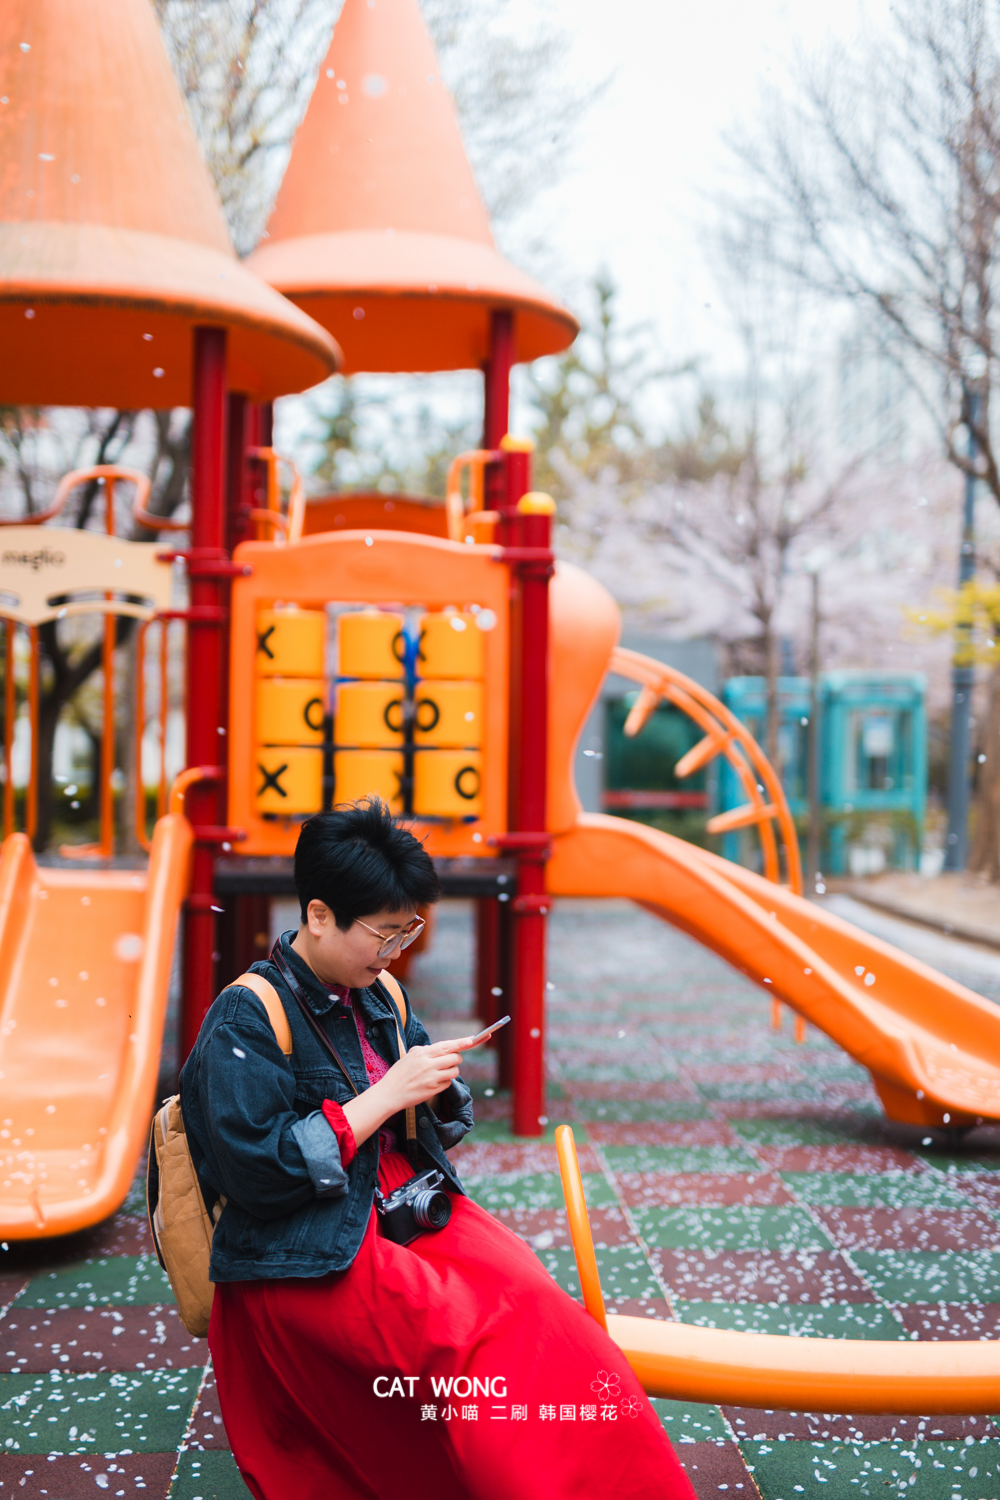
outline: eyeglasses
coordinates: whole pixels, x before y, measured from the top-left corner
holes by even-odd
[[[397,952],[401,952],[406,948],[419,936],[425,925],[424,918],[415,917],[412,922],[396,934],[386,936],[359,919],[354,919],[362,926],[382,940],[376,954],[376,959],[383,960]]]

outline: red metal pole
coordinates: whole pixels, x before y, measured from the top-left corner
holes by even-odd
[[[189,566],[191,615],[188,632],[186,700],[188,767],[224,765],[226,760],[227,705],[225,701],[223,647],[227,600],[224,569],[218,566],[228,560],[224,548],[226,504],[227,330],[200,326],[194,333],[194,418],[191,473],[192,521]],[[217,827],[222,821],[220,782],[197,781],[188,789],[184,808],[196,831],[190,892],[186,906],[184,938],[184,982],[179,1061],[183,1062],[195,1042],[202,1020],[214,998],[216,937],[213,889],[214,844],[197,840],[198,827]]]
[[[512,968],[512,955],[508,952],[510,923],[504,919],[496,896],[477,900],[476,923],[476,1013],[485,1021],[497,1018],[513,1005],[509,978]],[[483,448],[496,450],[508,432],[510,375],[514,360],[514,319],[511,310],[494,309],[491,314],[489,358],[484,366],[484,405]],[[485,471],[484,504],[487,509],[499,509],[505,501],[505,466],[490,464]],[[501,1033],[490,1045],[500,1050],[502,1059],[509,1054],[509,1045],[500,1049]],[[508,540],[503,534],[508,528],[504,524],[496,540]],[[500,1081],[503,1088],[508,1082],[505,1076]]]
[[[530,453],[524,445],[509,444],[507,454],[508,506],[516,506],[521,556],[515,562],[520,581],[519,720],[517,741],[518,781],[509,844],[518,854],[518,889],[513,905],[515,932],[514,1085],[514,1134],[540,1136],[545,1128],[544,1030],[546,919],[550,903],[545,891],[545,864],[548,854],[546,807],[548,693],[549,580],[552,574],[551,527],[554,504],[548,496],[530,494]]]

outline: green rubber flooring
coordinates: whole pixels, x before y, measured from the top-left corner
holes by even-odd
[[[472,1196],[525,1239],[567,1293],[580,1295],[551,1136],[556,1124],[568,1120],[576,1133],[606,1300],[611,1310],[708,1326],[827,1338],[900,1339],[996,1338],[1000,1330],[1000,1132],[982,1129],[960,1142],[887,1124],[864,1072],[814,1030],[797,1046],[788,1015],[780,1032],[770,1028],[771,998],[686,938],[622,902],[561,903],[551,922],[547,1126],[540,1142],[514,1138],[508,1128],[509,1100],[498,1087],[496,1055],[483,1053],[464,1070],[475,1091],[479,1126],[453,1156]],[[71,1240],[7,1245],[0,1253],[0,1497],[148,1496],[150,1500],[235,1500],[246,1495],[227,1444],[205,1343],[185,1334],[150,1246],[138,1190],[112,1220]],[[1000,1419],[779,1412],[654,1401],[700,1500],[907,1495],[914,1500],[1000,1500]],[[456,902],[443,908],[432,950],[418,961],[411,983],[413,1000],[435,1038],[468,1030],[472,911]]]

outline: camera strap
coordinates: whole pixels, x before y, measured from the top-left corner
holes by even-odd
[[[352,1076],[334,1044],[311,1010],[298,982],[280,951],[280,938],[273,945],[270,957],[283,976],[301,1013],[322,1047],[331,1055],[340,1068],[356,1096],[361,1095]],[[405,1109],[406,1139],[406,1149],[412,1165],[417,1166],[417,1143],[414,1105]],[[406,1048],[399,1022],[399,1017],[395,1003],[383,979],[382,985],[391,1008],[396,1026],[400,1058],[406,1053]]]

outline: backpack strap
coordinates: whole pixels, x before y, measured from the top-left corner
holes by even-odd
[[[379,981],[389,996],[393,1009],[397,1032],[399,1055],[401,1059],[407,1050],[403,1034],[408,1017],[406,997],[399,983],[387,970],[383,969],[380,974]],[[408,1106],[405,1111],[405,1122],[407,1151],[412,1163],[416,1166],[417,1156],[417,1148],[415,1106]],[[400,1016],[402,1020],[402,1029],[400,1025]]]
[[[290,1057],[293,1049],[291,1030],[284,1007],[276,990],[270,982],[258,974],[247,972],[232,981],[232,985],[245,987],[251,990],[261,1002],[266,1012],[280,1049],[286,1057]]]

